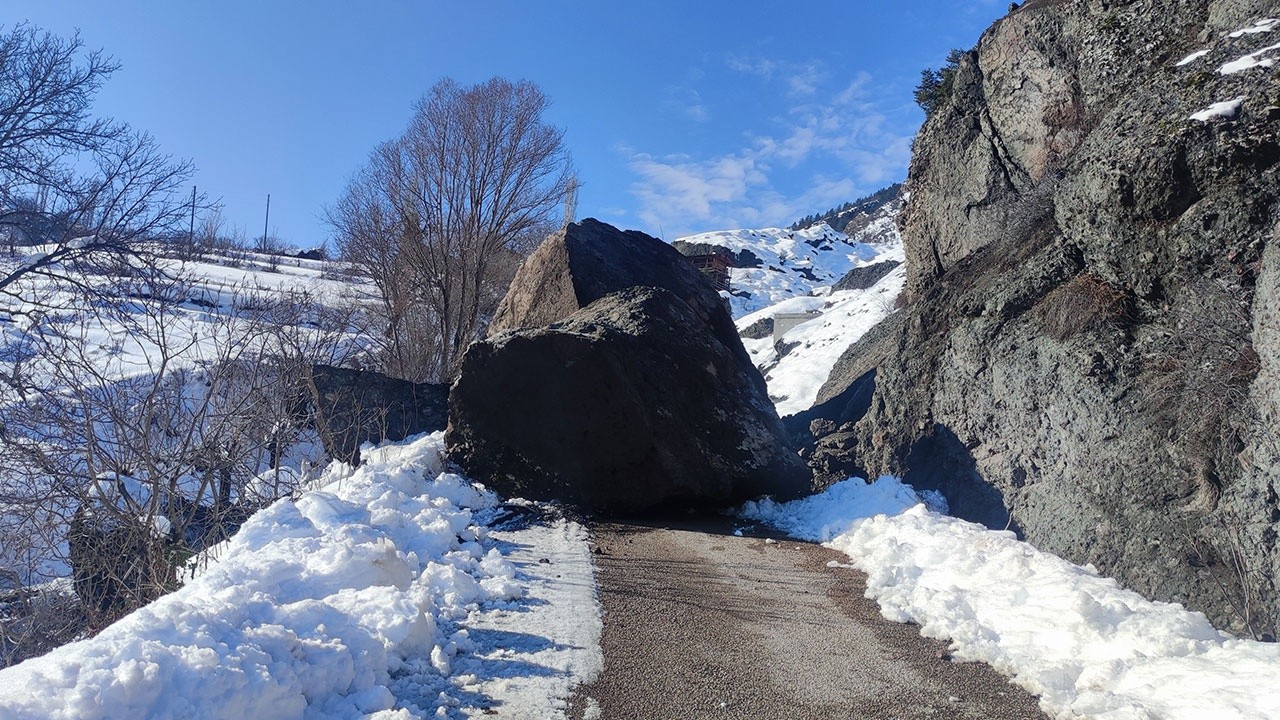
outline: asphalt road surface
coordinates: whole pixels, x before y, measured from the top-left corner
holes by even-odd
[[[1035,697],[1016,687],[985,664],[952,662],[945,642],[920,637],[917,626],[883,620],[874,601],[864,598],[864,575],[847,566],[847,556],[829,549],[776,536],[733,536],[730,520],[703,518],[651,525],[607,524],[593,528],[601,601],[605,612],[603,633],[604,671],[594,684],[580,688],[571,703],[574,720],[878,719],[965,718],[988,720],[1043,718]]]

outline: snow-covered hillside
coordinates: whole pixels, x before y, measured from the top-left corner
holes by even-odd
[[[731,310],[736,318],[798,295],[807,295],[813,288],[833,284],[852,268],[874,261],[879,253],[877,248],[861,243],[820,224],[808,229],[793,231],[777,228],[732,230],[712,232],[681,238],[678,242],[696,246],[713,246],[726,249],[738,259],[738,267],[731,268]]]
[[[321,261],[238,252],[234,256],[211,254],[199,259],[161,258],[159,272],[66,271],[62,276],[29,276],[0,298],[0,374],[24,382],[26,389],[0,394],[0,418],[13,439],[21,438],[41,448],[40,463],[8,463],[0,473],[0,572],[28,585],[70,573],[63,527],[78,505],[89,498],[147,507],[140,513],[162,524],[174,490],[196,505],[211,501],[208,446],[238,447],[237,457],[227,457],[231,500],[239,500],[246,487],[270,488],[272,498],[292,491],[292,484],[326,459],[313,432],[285,427],[290,411],[286,382],[295,382],[302,363],[346,364],[364,353],[361,305],[372,297],[365,282],[335,274],[336,266]],[[67,480],[83,476],[84,465],[94,474],[83,487],[68,487]]]
[[[735,319],[753,313],[792,297],[810,294],[814,289],[834,284],[851,269],[875,263],[896,253],[899,258],[901,242],[896,227],[896,219],[904,200],[900,198],[850,220],[853,235],[837,232],[824,223],[797,230],[774,228],[715,231],[681,238],[672,244],[689,254],[705,252],[710,248],[722,249],[735,257],[738,266],[731,269],[731,309]]]
[[[833,287],[851,270],[891,261],[901,263],[904,258],[896,221],[906,197],[902,196],[846,220],[852,236],[833,230],[823,222],[797,231],[773,228],[717,231],[682,238],[675,245],[685,252],[702,252],[718,247],[736,258],[739,266],[731,269],[731,310],[751,358],[764,375],[780,416],[807,410],[842,352],[893,310],[905,280],[905,270],[900,265],[866,289],[840,290]],[[775,315],[812,312],[813,318],[777,337],[767,333]]]
[[[823,289],[818,295],[794,297],[740,318],[737,323],[740,332],[762,320],[786,313],[812,313],[814,317],[789,330],[775,341],[773,334],[756,339],[743,337],[744,346],[766,379],[770,396],[781,417],[806,410],[812,405],[821,387],[845,349],[895,310],[895,304],[905,282],[905,267],[898,266],[870,288],[859,290],[831,291]],[[900,245],[896,250],[887,250],[880,259],[901,259]]]

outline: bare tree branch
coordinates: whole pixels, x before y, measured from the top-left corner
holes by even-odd
[[[563,201],[572,170],[562,142],[564,132],[542,120],[550,101],[534,84],[496,78],[469,88],[444,79],[419,101],[407,130],[401,137],[378,146],[327,215],[343,257],[372,278],[381,293],[388,330],[385,345],[387,371],[407,379],[444,381],[452,378],[468,345],[482,334],[518,263],[518,256],[529,249],[529,236],[550,230],[555,209]]]

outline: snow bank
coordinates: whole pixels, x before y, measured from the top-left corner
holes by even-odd
[[[1012,533],[995,531],[930,511],[910,487],[890,477],[869,484],[850,478],[820,495],[784,504],[766,501],[744,505],[741,515],[771,524],[797,537],[820,542],[847,553],[855,566],[868,574],[868,596],[878,600],[886,619],[918,623],[924,636],[949,638],[956,658],[986,662],[1041,698],[1042,708],[1055,716],[1111,719],[1280,718],[1280,645],[1234,639],[1215,630],[1202,614],[1185,611],[1181,605],[1149,601],[1108,579],[1016,540]]]
[[[1211,51],[1208,49],[1201,49],[1191,53],[1182,59],[1175,63],[1175,67],[1180,67],[1185,66],[1204,56]]]
[[[1228,34],[1231,39],[1239,38],[1247,34],[1257,34],[1270,32],[1280,24],[1280,19],[1272,18],[1265,18],[1257,20],[1253,25],[1235,31]]]
[[[482,647],[462,623],[491,607],[517,608],[528,576],[502,554],[475,515],[494,508],[498,499],[457,475],[442,472],[441,434],[369,451],[367,463],[354,471],[341,464],[324,474],[320,488],[294,501],[282,500],[255,515],[214,556],[219,558],[183,588],[122,619],[92,639],[74,643],[0,673],[0,718],[27,718],[359,718],[456,717],[458,707],[493,702],[474,690],[479,678],[454,672],[458,656]],[[570,677],[566,667],[584,665],[561,660],[559,670],[528,665],[531,674]],[[543,640],[551,648],[593,642],[589,634]],[[574,525],[560,524],[561,547],[578,536]]]

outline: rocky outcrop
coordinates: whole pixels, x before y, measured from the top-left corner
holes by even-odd
[[[852,269],[833,285],[832,291],[857,290],[864,290],[873,286],[901,264],[898,260],[888,260],[869,265],[857,267]]]
[[[1277,223],[1280,137],[1274,69],[1233,62],[1280,41],[1280,25],[1254,25],[1275,6],[1250,0],[1110,3],[1031,1],[993,26],[958,66],[952,95],[933,113],[916,140],[901,225],[907,259],[909,305],[887,351],[875,362],[875,394],[837,459],[870,471],[900,473],[919,486],[943,489],[955,513],[1020,532],[1037,546],[1098,568],[1152,598],[1179,601],[1206,612],[1221,626],[1256,635],[1274,634],[1280,611],[1273,579],[1280,568],[1277,486]],[[829,399],[852,387],[860,361],[852,356],[841,387],[823,390]],[[1199,111],[1240,98],[1216,115]]]
[[[508,331],[471,346],[450,397],[450,420],[446,440],[450,456],[470,474],[505,495],[560,500],[591,512],[629,514],[672,505],[720,507],[765,494],[795,498],[809,489],[809,473],[783,440],[776,414],[732,350],[706,331],[697,311],[672,293],[661,288],[635,287],[601,298],[558,323],[543,328]]]
[[[450,397],[446,443],[451,457],[473,475],[508,495],[563,500],[587,509],[613,513],[631,513],[669,503],[724,504],[761,494],[793,496],[809,488],[809,474],[787,442],[759,371],[751,363],[721,297],[691,264],[667,244],[638,232],[621,230],[587,219],[547,238],[522,266],[500,306],[489,339],[470,348]]]
[[[443,430],[447,422],[448,385],[427,383],[414,383],[369,371],[318,365],[311,369],[311,418],[329,456],[350,463],[359,463],[359,447],[364,443],[402,440],[414,434]]]

